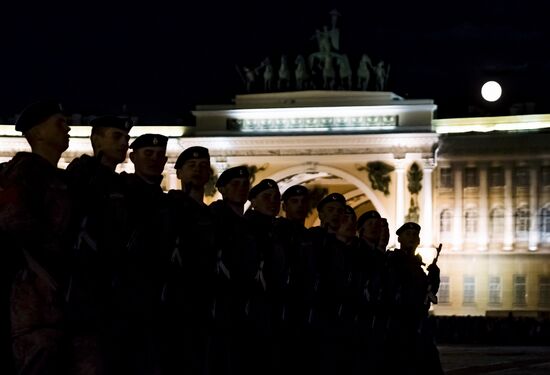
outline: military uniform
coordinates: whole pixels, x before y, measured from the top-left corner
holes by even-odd
[[[3,167],[0,176],[0,185],[4,202],[0,203],[0,231],[8,258],[15,259],[9,280],[10,286],[10,325],[12,349],[18,373],[33,374],[64,374],[67,370],[67,340],[64,307],[64,295],[67,279],[67,266],[69,255],[71,212],[71,203],[64,171],[57,168],[41,156],[33,153],[19,152]],[[40,102],[27,107],[16,122],[16,130],[25,132],[62,110],[56,103]]]
[[[382,344],[384,340],[386,327],[386,317],[387,313],[382,302],[382,296],[384,283],[383,278],[386,269],[387,253],[386,248],[379,248],[378,245],[361,238],[354,250],[353,256],[355,308],[355,354],[354,373],[358,374],[371,372],[378,373],[382,371]],[[381,219],[380,214],[373,210],[362,214],[357,223],[357,228],[361,228],[367,219]]]
[[[128,219],[129,235],[117,271],[118,278],[113,288],[115,304],[113,308],[114,312],[113,325],[116,334],[113,340],[121,350],[117,354],[115,370],[121,373],[144,374],[156,373],[160,367],[160,349],[161,307],[163,288],[166,282],[166,272],[169,268],[171,223],[167,198],[160,185],[163,176],[158,176],[154,183],[147,182],[140,176],[123,172],[121,176],[128,205]],[[142,147],[166,146],[167,138],[160,135],[146,134],[137,138],[129,147],[136,150]]]
[[[344,337],[343,324],[348,312],[347,298],[349,294],[352,279],[350,258],[347,247],[338,240],[335,235],[322,227],[314,227],[309,229],[309,237],[311,238],[313,254],[310,258],[311,265],[309,268],[314,274],[306,277],[311,280],[307,283],[313,287],[308,292],[312,297],[312,305],[308,319],[311,325],[313,337],[317,336],[318,348],[318,362],[319,368],[314,370],[322,374],[340,371],[343,364],[339,360]],[[333,193],[322,199],[316,208],[320,213],[326,203],[337,202],[344,208],[345,204],[345,199],[341,194]]]
[[[247,328],[249,294],[257,272],[257,257],[254,247],[254,241],[245,218],[234,211],[226,200],[219,200],[210,204],[210,209],[215,219],[217,250],[215,272],[214,301],[212,311],[214,319],[212,337],[212,353],[210,361],[212,372],[216,374],[241,374],[246,365],[247,355],[243,349],[248,343],[243,333]],[[249,178],[247,166],[241,166],[228,169],[218,178],[217,187],[224,186],[234,178]]]
[[[168,196],[173,233],[172,234],[173,242],[169,275],[164,293],[164,307],[166,319],[164,330],[166,350],[163,361],[164,373],[178,374],[182,373],[205,374],[209,372],[208,363],[214,296],[214,282],[217,257],[215,219],[207,205],[189,196],[188,192],[180,190],[169,190]],[[208,150],[202,147],[190,147],[180,154],[174,168],[179,169],[187,159],[209,158]]]
[[[249,293],[247,305],[248,317],[247,321],[250,335],[247,342],[250,354],[248,373],[255,373],[259,368],[263,368],[266,373],[279,373],[281,364],[281,347],[286,327],[287,309],[285,297],[287,292],[289,279],[289,263],[281,238],[277,236],[274,230],[275,216],[266,214],[254,209],[250,209],[244,214],[253,239],[253,246],[254,264],[256,271]],[[249,200],[253,202],[256,197],[265,191],[270,190],[275,194],[279,195],[277,183],[270,179],[264,179],[250,190]]]
[[[73,373],[100,374],[108,371],[108,358],[111,330],[112,286],[116,284],[118,277],[117,272],[128,236],[127,215],[128,208],[124,193],[122,177],[101,163],[101,155],[95,156],[82,155],[71,162],[67,168],[71,188],[75,203],[76,238],[71,261],[69,289],[66,296],[68,307],[68,317],[73,343],[73,358],[72,369]],[[126,120],[112,116],[105,116],[94,119],[91,123],[92,128],[109,127],[129,131],[132,125]]]
[[[390,368],[390,371],[415,374],[425,373],[425,366],[431,365],[425,362],[427,345],[422,334],[422,327],[427,317],[430,303],[427,297],[429,292],[437,293],[439,286],[439,270],[435,264],[428,267],[428,276],[422,269],[422,258],[406,252],[400,249],[396,249],[388,253],[387,266],[387,272],[384,283],[384,301],[388,310],[386,353],[386,369]],[[398,237],[405,230],[420,231],[420,226],[415,223],[406,223],[396,231]],[[440,364],[437,372],[437,365],[431,368],[430,373],[437,373],[441,371]]]

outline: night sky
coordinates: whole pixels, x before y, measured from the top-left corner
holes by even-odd
[[[122,104],[143,123],[186,124],[191,120],[190,110],[199,104],[229,104],[234,95],[246,92],[235,66],[258,66],[265,57],[270,57],[277,67],[281,54],[287,54],[292,62],[297,54],[307,55],[318,50],[316,42],[310,39],[316,30],[330,24],[329,11],[335,8],[343,15],[339,21],[341,51],[349,55],[354,71],[361,54],[367,53],[375,63],[382,59],[392,65],[387,90],[410,99],[434,99],[438,106],[437,117],[461,117],[479,114],[506,115],[514,103],[534,102],[534,113],[550,113],[550,97],[547,93],[550,82],[550,23],[541,1],[409,1],[255,1],[253,5],[230,1],[169,4],[150,0],[141,5],[101,5],[80,3],[63,6],[45,2],[38,4],[1,5],[0,37],[2,46],[0,119],[5,123],[31,101],[45,97],[57,97],[69,112],[88,114],[121,113]],[[490,79],[500,80],[504,91],[501,101],[492,105],[482,103],[479,92],[482,82]]]

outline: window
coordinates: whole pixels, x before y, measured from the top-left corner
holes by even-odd
[[[543,166],[541,169],[541,180],[542,186],[550,186],[550,166]]]
[[[541,238],[543,242],[550,242],[550,205],[547,205],[547,206],[541,209],[540,224],[541,228],[540,229],[541,234]]]
[[[525,306],[526,304],[527,291],[526,286],[526,276],[522,275],[514,275],[513,280],[514,285],[513,286],[513,304],[517,306]]]
[[[441,212],[440,217],[440,232],[442,235],[445,234],[449,234],[451,231],[452,215],[450,210],[446,209],[445,209]]]
[[[467,305],[468,304],[474,304],[475,302],[475,277],[471,276],[464,276],[463,285],[463,304]]]
[[[465,172],[464,177],[465,175],[464,183],[466,188],[471,187],[478,187],[479,185],[478,172],[477,168],[471,167],[467,167],[469,168],[465,168]]]
[[[478,215],[477,210],[473,209],[468,209],[465,213],[465,231],[466,235],[469,235],[477,233],[478,217]]]
[[[489,169],[489,186],[492,187],[500,187],[504,186],[504,175],[503,168],[501,167],[493,167]]]
[[[530,223],[530,213],[526,206],[518,208],[516,212],[515,219],[515,235],[518,240],[527,240],[529,231]]]
[[[504,232],[504,210],[499,207],[493,209],[490,213],[490,235],[492,240],[502,240]]]
[[[539,279],[539,306],[542,307],[550,307],[550,276],[541,276]]]
[[[516,169],[515,178],[516,186],[521,187],[528,187],[529,185],[529,171],[527,167],[521,167]]]
[[[437,296],[438,296],[438,303],[441,304],[446,304],[450,303],[450,288],[449,277],[447,276],[441,276],[440,279],[440,285]]]
[[[440,187],[445,188],[452,188],[453,186],[453,177],[451,168],[441,168],[440,171]]]
[[[497,276],[490,276],[489,279],[489,302],[488,300],[489,305],[500,305],[501,303],[501,299],[502,295],[501,290],[501,278]]]

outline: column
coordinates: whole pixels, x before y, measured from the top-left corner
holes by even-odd
[[[537,166],[530,166],[530,192],[529,205],[530,217],[529,240],[529,251],[536,251],[538,246],[540,232],[539,234],[538,215],[538,181]]]
[[[454,206],[453,234],[453,250],[457,251],[462,250],[463,246],[463,214],[462,210],[463,204],[463,166],[460,164],[453,164],[454,180],[454,198],[455,202]]]
[[[396,199],[395,222],[395,229],[392,231],[390,231],[390,235],[393,236],[396,229],[400,227],[404,223],[405,211],[405,170],[402,162],[396,165],[396,174],[397,178],[396,189]]]
[[[168,177],[168,189],[180,189],[180,187],[178,185],[178,181],[177,174],[175,173],[170,172],[167,177]]]
[[[478,238],[478,250],[482,251],[486,251],[488,247],[488,178],[487,166],[484,162],[479,165],[479,203]]]
[[[504,168],[505,185],[504,188],[504,208],[505,212],[504,223],[504,237],[503,250],[512,250],[514,242],[514,213],[512,193],[513,183],[512,173],[513,173],[511,164],[506,164]]]
[[[433,201],[432,178],[433,166],[426,163],[423,170],[422,193],[422,205],[421,209],[422,221],[422,230],[421,247],[433,247]]]

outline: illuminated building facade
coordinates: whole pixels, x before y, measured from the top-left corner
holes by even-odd
[[[392,227],[391,248],[398,245],[394,232],[404,221],[417,221],[422,227],[420,252],[429,262],[437,244],[443,243],[443,251],[438,261],[443,275],[438,303],[433,312],[440,315],[475,315],[516,313],[536,315],[550,313],[550,131],[550,115],[537,115],[433,120],[436,107],[432,100],[407,100],[388,92],[319,91],[239,95],[232,106],[200,106],[193,112],[197,120],[195,127],[168,126],[164,127],[136,126],[131,131],[132,138],[149,131],[170,136],[164,183],[165,189],[178,188],[178,183],[173,166],[181,150],[193,145],[208,146],[216,175],[230,166],[246,164],[251,167],[256,182],[268,177],[278,181],[281,191],[294,184],[303,184],[316,193],[341,192],[358,215],[370,209],[377,209]],[[90,127],[74,126],[71,131],[70,149],[62,155],[61,168],[81,153],[92,153],[89,141]],[[24,139],[8,124],[0,127],[0,162],[7,160],[16,152],[28,148]],[[311,227],[319,222],[313,211],[306,223]],[[119,170],[134,170],[128,160]],[[208,200],[218,199],[217,193],[211,188]]]

